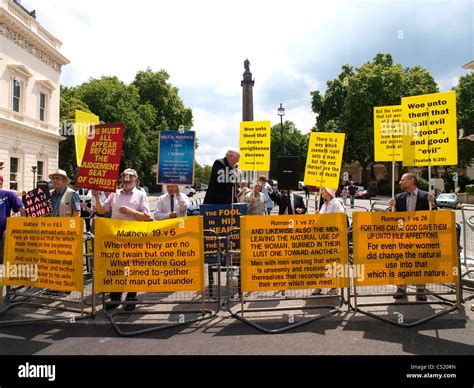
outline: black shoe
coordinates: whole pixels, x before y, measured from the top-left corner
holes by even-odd
[[[120,301],[110,301],[112,302],[107,302],[105,305],[105,309],[106,311],[110,311],[116,309],[118,306]]]
[[[126,304],[124,307],[124,311],[130,312],[135,310],[136,306],[136,304],[134,303],[129,303],[131,304]],[[137,299],[136,298],[132,298],[128,299],[127,297],[126,301],[128,302],[137,301]]]
[[[416,295],[416,300],[419,301],[427,301],[427,297],[426,294],[423,293],[423,294]],[[419,292],[425,292],[423,291],[416,291]]]
[[[399,299],[406,298],[406,290],[403,289],[398,287],[396,292],[393,296],[394,299]]]

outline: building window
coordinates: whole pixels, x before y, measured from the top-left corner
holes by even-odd
[[[21,92],[21,84],[19,80],[15,79],[13,81],[13,99],[12,103],[13,111],[18,112],[20,112]]]
[[[39,117],[41,121],[45,121],[46,117],[46,96],[44,93],[40,93],[40,100],[39,113]]]
[[[19,170],[19,159],[17,158],[11,157],[10,160],[10,190],[18,190],[18,179],[20,171]]]
[[[42,161],[37,161],[37,170],[36,175],[37,173],[36,182],[43,181],[44,169],[44,162]]]

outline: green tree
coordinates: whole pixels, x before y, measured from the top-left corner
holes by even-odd
[[[458,124],[458,128],[463,128],[465,131],[465,135],[474,134],[474,71],[459,78],[459,82],[457,87],[453,88],[457,93],[457,102]]]
[[[373,110],[374,106],[399,105],[402,97],[437,92],[438,88],[436,83],[428,71],[419,66],[404,68],[399,64],[394,64],[392,56],[387,54],[378,53],[373,60],[366,63],[354,70],[353,66],[343,65],[341,74],[335,79],[327,82],[327,89],[323,96],[319,91],[311,91],[313,112],[317,114],[317,125],[312,129],[324,132],[346,132],[344,155],[344,162],[349,163],[357,161],[361,164],[363,173],[363,183],[366,184],[368,179],[367,168],[374,164],[373,137]],[[387,165],[389,172],[391,167]]]
[[[136,75],[133,85],[138,89],[141,104],[151,104],[155,109],[155,120],[157,130],[177,130],[182,125],[186,129],[190,129],[193,124],[193,117],[191,108],[186,108],[178,93],[179,89],[173,86],[168,82],[170,76],[164,69],[157,72],[153,72],[149,67],[144,71],[139,71]]]
[[[195,170],[194,181],[203,183],[207,185],[209,181],[211,174],[212,166],[208,165],[199,165],[196,161],[195,164]]]
[[[280,156],[299,156],[299,171],[300,173],[299,180],[303,180],[307,154],[308,140],[308,136],[301,133],[301,131],[296,128],[294,123],[290,121],[285,121],[283,124],[283,132],[280,124],[274,125],[271,129],[271,152],[270,173],[269,175],[271,179],[277,179],[277,158]],[[283,143],[282,140],[282,132],[283,134]]]

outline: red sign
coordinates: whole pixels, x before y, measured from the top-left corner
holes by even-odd
[[[116,123],[114,124],[103,124],[90,127],[90,135],[87,142],[82,164],[76,176],[75,186],[79,188],[86,188],[109,192],[116,191],[122,148],[122,143],[125,127],[125,123]]]

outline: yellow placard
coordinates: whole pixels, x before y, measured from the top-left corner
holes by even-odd
[[[248,292],[253,291],[348,287],[349,279],[347,229],[347,216],[343,213],[318,215],[250,216],[241,216],[241,282],[242,290]]]
[[[341,168],[342,158],[344,148],[345,134],[339,133],[311,132],[308,149],[304,181],[306,186],[337,188],[339,187],[339,177]]]
[[[368,213],[358,212],[353,215],[354,266],[360,276],[354,278],[355,286],[372,285],[389,285],[440,283],[452,283],[457,281],[457,248],[455,220],[454,211],[419,211],[417,212],[402,212],[386,213],[376,212]]]
[[[2,285],[22,285],[64,291],[83,291],[83,234],[84,226],[82,218],[66,217],[47,217],[43,218],[8,218],[7,223],[3,277]]]
[[[457,144],[456,99],[456,94],[453,90],[452,92],[438,93],[402,98],[402,120],[408,130],[404,130],[403,143],[403,164],[406,166],[416,166],[457,165],[458,161]]]
[[[271,126],[270,121],[253,121],[251,122],[240,122],[240,150],[241,154],[239,162],[239,167],[241,170],[256,171],[270,171],[270,156],[271,134]]]
[[[189,291],[204,291],[203,219],[199,216],[185,218],[179,218],[154,222],[123,221],[100,218],[96,219],[94,249],[94,282],[95,290],[101,292],[166,292]]]
[[[78,167],[82,166],[81,165],[87,142],[89,135],[89,127],[100,123],[99,116],[89,113],[78,110],[75,110],[75,118],[74,131],[76,151],[76,159]]]
[[[374,107],[374,149],[375,161],[381,162],[384,161],[403,161],[403,135],[401,122],[402,120],[402,105],[396,105],[394,106],[388,106]]]

